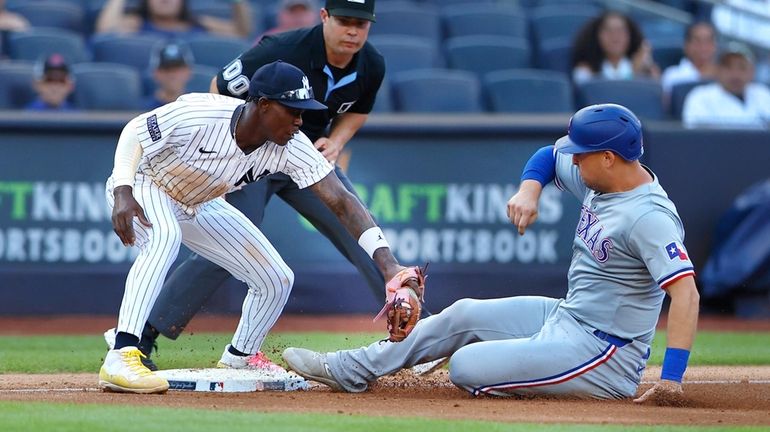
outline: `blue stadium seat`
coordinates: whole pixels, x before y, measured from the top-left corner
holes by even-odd
[[[438,9],[431,5],[420,5],[407,1],[392,0],[377,3],[376,12],[376,22],[371,28],[371,35],[403,35],[424,38],[430,41],[435,47],[440,44],[442,35],[441,30],[441,21]]]
[[[0,62],[0,110],[5,109],[21,109],[34,100],[36,96],[32,86],[34,75],[34,63],[23,61],[11,61],[9,62]]]
[[[393,96],[396,110],[402,112],[422,112],[465,113],[482,111],[480,82],[476,76],[470,72],[442,69],[426,69],[403,72],[392,75]]]
[[[394,35],[383,35],[379,36],[372,36],[368,39],[380,53],[384,56],[386,63],[386,73],[390,74],[409,70],[439,67],[443,67],[443,59],[437,47],[428,39],[410,36]]]
[[[194,57],[196,64],[211,66],[216,68],[220,68],[229,63],[250,47],[249,43],[241,39],[210,35],[198,35],[185,40],[189,45]]]
[[[683,42],[680,40],[665,40],[661,39],[652,44],[653,52],[653,58],[656,64],[660,67],[661,71],[668,67],[679,63],[684,55],[683,48]]]
[[[48,28],[33,28],[28,31],[9,34],[7,38],[7,52],[10,58],[17,60],[24,60],[35,61],[44,56],[53,53],[61,53],[71,64],[90,60],[82,37],[78,34],[64,29]]]
[[[671,89],[670,102],[669,104],[671,117],[677,120],[681,120],[684,102],[690,91],[696,87],[707,84],[712,83],[712,80],[704,80],[700,81],[696,81],[678,84],[673,86]]]
[[[73,66],[73,72],[76,82],[74,97],[76,107],[85,110],[123,110],[132,111],[139,110],[142,105],[142,85],[139,73],[132,67],[115,63],[81,63]]]
[[[650,80],[594,80],[582,84],[578,89],[578,101],[580,107],[600,103],[617,103],[627,107],[640,117],[651,120],[662,120],[664,116],[662,102],[662,90],[659,82]]]
[[[23,15],[30,23],[34,27],[47,27],[60,28],[76,32],[82,32],[84,21],[84,11],[82,6],[74,3],[60,0],[42,0],[38,1],[28,1],[9,8],[9,10]]]
[[[528,19],[520,9],[500,4],[478,5],[464,5],[445,8],[443,14],[443,20],[446,36],[455,37],[477,35],[492,35],[523,38],[528,38]]]
[[[378,113],[388,113],[393,111],[393,101],[390,83],[386,75],[377,94],[374,105],[371,112]]]
[[[447,39],[445,43],[447,62],[450,68],[469,71],[480,75],[497,70],[524,68],[530,67],[530,50],[528,40],[517,38],[497,36],[466,36]]]
[[[202,65],[195,65],[192,70],[192,75],[190,80],[187,85],[186,90],[188,92],[209,92],[211,80],[219,72],[218,68]]]
[[[96,34],[91,39],[91,44],[95,62],[116,63],[133,67],[140,73],[145,72],[148,68],[153,48],[156,44],[160,43],[157,36],[134,34]]]
[[[686,26],[685,24],[666,19],[656,18],[646,18],[648,19],[638,20],[639,25],[645,38],[651,41],[652,45],[656,46],[659,41],[678,41],[681,47],[684,41]]]
[[[572,113],[574,109],[573,92],[567,74],[557,72],[531,69],[519,69],[492,72],[484,76],[483,83],[490,109],[495,112],[532,113]]]
[[[551,5],[534,8],[530,15],[530,27],[537,44],[546,39],[563,37],[572,40],[583,26],[592,19],[601,13],[601,9],[587,5],[568,5],[560,6]]]
[[[541,68],[571,74],[571,59],[573,46],[573,42],[572,38],[566,37],[560,37],[558,38],[551,38],[540,41],[537,48],[536,61],[537,66]]]

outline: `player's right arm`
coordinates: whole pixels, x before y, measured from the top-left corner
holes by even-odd
[[[153,226],[147,219],[143,209],[135,199],[132,192],[136,174],[143,152],[133,121],[131,121],[124,128],[119,139],[115,154],[113,173],[112,172],[114,204],[112,214],[113,229],[126,247],[134,244],[135,236],[133,225],[133,218],[137,217],[140,223],[148,227]]]

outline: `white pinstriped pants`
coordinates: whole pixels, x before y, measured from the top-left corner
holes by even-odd
[[[179,204],[144,176],[138,175],[133,192],[134,197],[144,210],[148,220],[154,225],[149,229],[135,219],[133,224],[140,253],[129,271],[119,315],[117,330],[141,337],[142,330],[170,268],[177,256],[181,242],[200,255],[227,270],[249,286],[243,303],[241,319],[231,343],[239,351],[252,354],[258,351],[265,337],[280,315],[289,297],[294,278],[293,273],[261,231],[239,211],[221,197],[198,206],[194,217],[184,212]],[[111,177],[107,183],[107,200],[111,210],[114,205]]]

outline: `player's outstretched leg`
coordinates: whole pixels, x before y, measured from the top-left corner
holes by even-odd
[[[419,321],[410,335],[403,341],[396,343],[381,341],[375,342],[363,348],[320,354],[290,348],[284,351],[284,357],[291,369],[307,378],[318,376],[326,380],[321,382],[334,387],[326,382],[330,380],[347,392],[360,392],[366,390],[369,383],[381,377],[418,364],[450,356],[461,347],[480,341],[523,338],[531,336],[541,329],[546,318],[558,304],[557,300],[540,297],[518,297],[492,300],[462,299],[440,313]]]

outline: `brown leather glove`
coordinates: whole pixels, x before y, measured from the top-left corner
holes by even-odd
[[[386,285],[386,303],[374,320],[374,322],[387,313],[387,327],[389,334],[388,340],[392,342],[399,342],[405,339],[414,328],[421,315],[421,305],[424,301],[425,279],[424,270],[419,267],[415,266],[405,268],[394,276]]]

